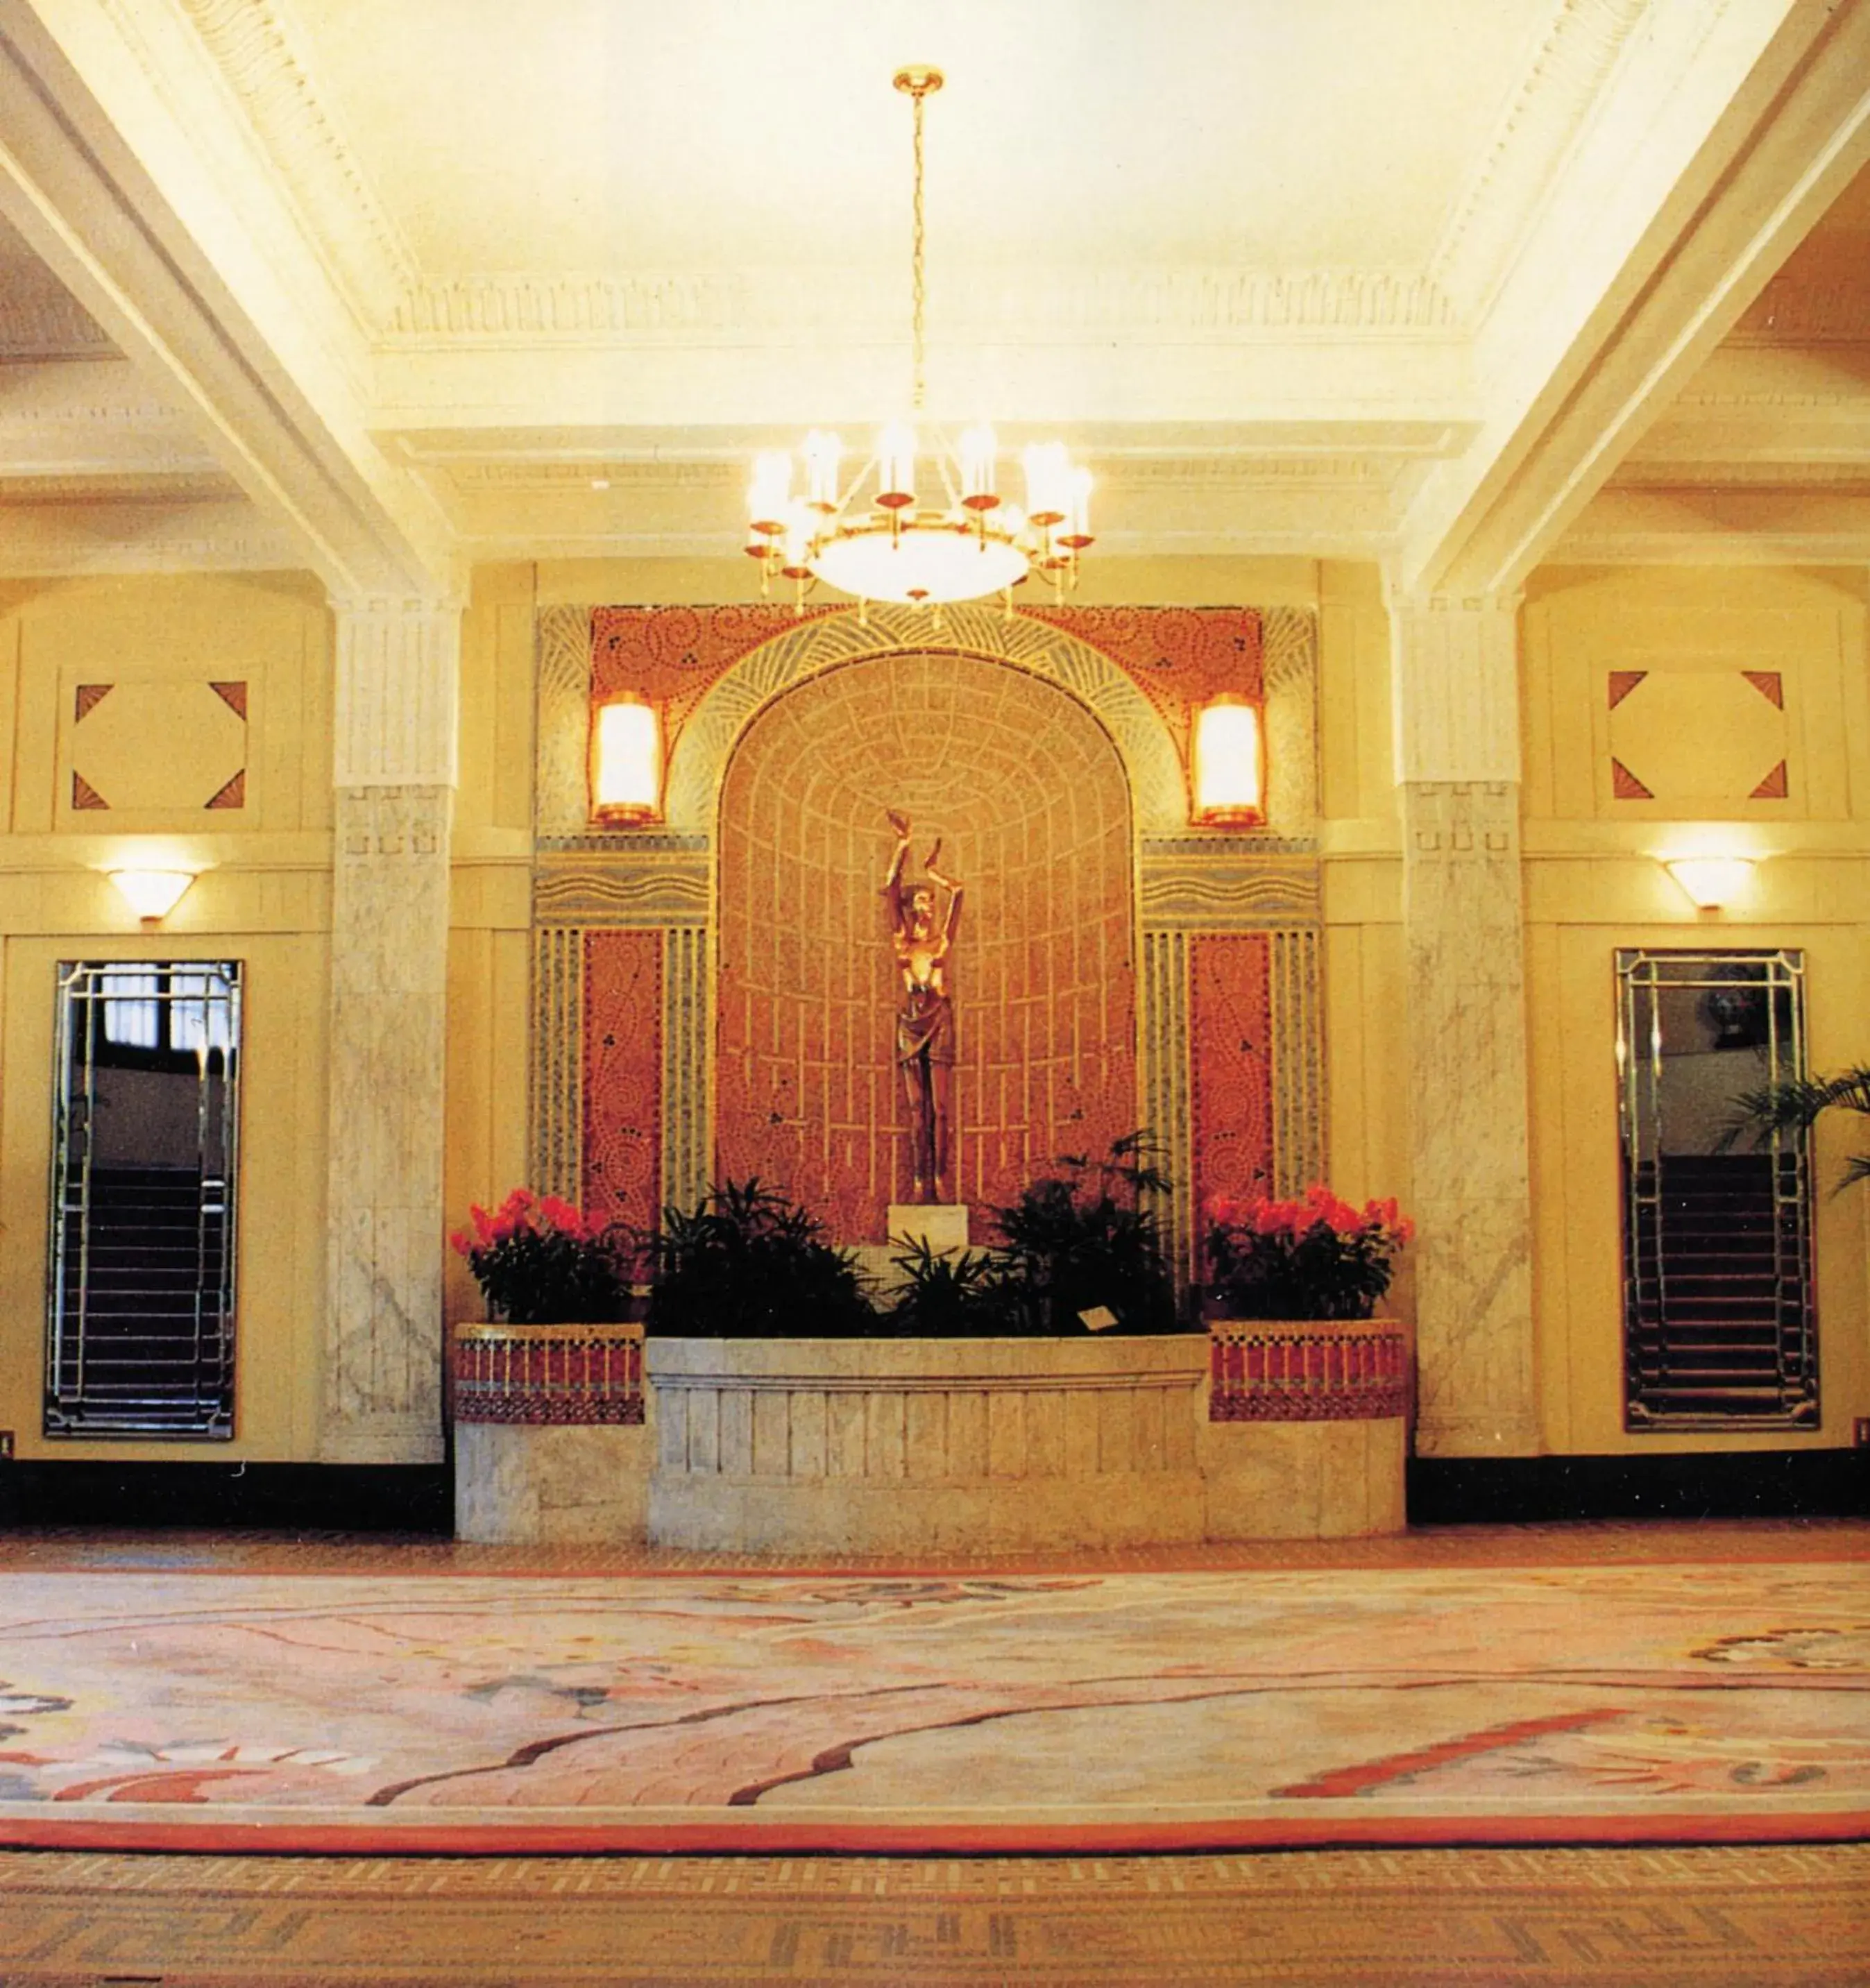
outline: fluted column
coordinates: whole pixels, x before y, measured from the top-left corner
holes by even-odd
[[[374,599],[336,603],[334,864],[329,1047],[328,1296],[320,1409],[320,1456],[330,1462],[421,1463],[441,1458],[442,1152],[449,841],[454,790],[461,616],[458,607],[431,600]]]
[[[1397,753],[1404,830],[1403,912],[1406,962],[1408,1121],[1414,1209],[1419,1374],[1418,1453],[1435,1456],[1526,1455],[1539,1449],[1533,1339],[1524,940],[1520,851],[1520,781],[1516,602],[1419,597],[1392,600]]]

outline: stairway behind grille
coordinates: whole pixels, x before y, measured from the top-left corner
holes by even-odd
[[[221,1184],[191,1168],[92,1166],[85,1178],[86,1196],[60,1211],[59,1330],[52,1367],[48,1432],[229,1433],[232,1418],[231,1321],[225,1315],[228,1199]]]
[[[1815,1366],[1801,1266],[1804,1246],[1802,1189],[1795,1155],[1745,1153],[1713,1155],[1665,1155],[1635,1168],[1628,1240],[1628,1419],[1633,1428],[1664,1422],[1816,1422]]]

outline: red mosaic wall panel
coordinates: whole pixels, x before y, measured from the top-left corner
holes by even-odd
[[[799,618],[792,607],[763,604],[654,607],[598,607],[592,612],[592,705],[621,691],[637,691],[660,708],[666,751],[671,749],[681,727],[709,688],[735,663],[759,646],[796,627]],[[826,607],[807,610],[807,617],[836,610]]]
[[[1271,1027],[1270,998],[1270,941],[1264,934],[1198,935],[1189,940],[1189,1043],[1195,1209],[1199,1213],[1211,1195],[1271,1192],[1273,1182]]]
[[[658,931],[618,930],[591,931],[585,938],[583,1029],[582,1205],[589,1216],[644,1226],[660,1212],[663,937]]]
[[[750,726],[728,768],[721,811],[716,1124],[718,1173],[782,1183],[848,1242],[884,1239],[887,1204],[910,1191],[893,1039],[897,983],[880,887],[894,844],[883,810],[893,804],[915,820],[916,864],[939,834],[945,868],[967,888],[950,982],[959,1016],[958,1192],[973,1206],[1006,1202],[1060,1152],[1098,1148],[1137,1123],[1131,827],[1126,782],[1114,746],[1094,718],[1065,693],[1024,672],[969,656],[908,654],[862,661],[830,671],[782,696]]]
[[[1259,610],[1244,607],[1033,607],[1021,610],[1031,618],[1049,623],[1104,652],[1125,671],[1151,703],[1172,734],[1185,766],[1188,762],[1192,710],[1225,693],[1257,702],[1263,695],[1263,624]]]

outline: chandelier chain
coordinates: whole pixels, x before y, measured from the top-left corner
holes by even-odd
[[[924,138],[925,90],[911,91],[914,125],[913,152],[912,307],[913,367],[912,409],[918,416],[924,411],[925,381],[925,311],[926,294],[925,272],[925,225],[924,195]]]

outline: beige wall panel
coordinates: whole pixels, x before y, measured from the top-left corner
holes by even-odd
[[[1377,568],[1334,561],[1321,566],[1320,621],[1320,733],[1321,813],[1327,818],[1390,823],[1396,819],[1389,625]]]
[[[1324,935],[1325,1040],[1327,1141],[1332,1185],[1349,1199],[1395,1195],[1406,1205],[1409,1186],[1404,1073],[1403,957],[1400,926],[1391,923],[1358,926],[1329,925]]]
[[[21,679],[22,631],[18,617],[5,612],[6,591],[0,590],[0,830],[11,826],[21,773],[18,757],[18,710]]]
[[[1829,1194],[1849,1128],[1827,1128],[1819,1138],[1816,1236],[1822,1425],[1815,1432],[1775,1430],[1727,1436],[1709,1432],[1628,1434],[1622,1425],[1620,1172],[1615,1044],[1614,952],[1621,946],[1798,945],[1805,948],[1812,1062],[1821,1069],[1863,1053],[1862,991],[1869,959],[1861,931],[1728,923],[1716,935],[1678,925],[1544,928],[1536,937],[1529,999],[1534,1051],[1531,1080],[1538,1176],[1538,1281],[1545,1435],[1553,1449],[1587,1454],[1831,1447],[1850,1442],[1853,1418],[1870,1412],[1870,1345],[1865,1339],[1865,1195]]]
[[[15,591],[4,604],[19,654],[20,722],[12,824],[16,832],[242,832],[316,827],[329,820],[328,806],[307,812],[306,766],[316,765],[318,786],[329,786],[326,611],[320,589],[303,575],[121,576]],[[177,687],[178,706],[167,749],[180,793],[186,762],[220,761],[194,713],[194,688],[211,681],[237,681],[247,685],[245,806],[207,814],[194,800],[133,791],[126,805],[103,810],[73,807],[73,692],[79,683],[123,685],[147,703],[161,685]],[[114,710],[107,698],[88,719],[86,729],[150,731],[152,748],[162,749],[161,715]],[[98,748],[113,765],[122,759],[121,740],[100,739]],[[208,715],[238,731],[239,722],[210,703]]]
[[[526,1082],[531,935],[524,927],[516,931],[455,930],[451,933],[448,990],[448,1043],[444,1205],[450,1228],[465,1223],[471,1204],[492,1205],[526,1180]],[[464,1260],[450,1249],[445,1270],[444,1311],[449,1321],[485,1317],[485,1305]]]
[[[4,948],[5,1018],[0,1099],[0,1427],[14,1430],[22,1458],[235,1462],[307,1461],[312,1456],[324,1248],[323,1105],[326,949],[321,939],[222,931],[211,941],[216,955],[245,962],[237,1313],[235,1436],[231,1442],[46,1440],[40,1435],[56,962],[69,957],[161,958],[184,957],[198,945],[163,937],[9,939]]]
[[[527,569],[524,590],[518,599],[501,601],[496,610],[491,817],[495,826],[518,830],[529,830],[532,823],[534,705],[534,602],[530,570]]]
[[[525,831],[531,824],[534,582],[531,566],[502,566],[481,568],[475,573],[472,597],[463,621],[459,746],[459,783],[455,830],[457,850],[486,830]]]
[[[1848,742],[1845,720],[1861,699],[1865,607],[1862,580],[1846,573],[1689,568],[1554,570],[1535,576],[1523,616],[1528,814],[1629,821],[1687,817],[1769,823],[1842,819],[1865,805],[1851,766],[1862,756],[1862,738]],[[1753,799],[1725,760],[1746,752],[1781,727],[1791,778],[1787,799]],[[1613,749],[1655,793],[1655,800],[1618,798],[1611,783]],[[1737,677],[1741,670],[1777,673],[1785,702],[1783,715]],[[1611,671],[1649,671],[1650,678],[1613,712],[1607,689]],[[1709,727],[1697,752],[1666,750],[1687,746],[1693,725]],[[1642,758],[1646,736],[1658,755],[1653,769]],[[1697,770],[1708,773],[1709,791],[1692,791]]]

